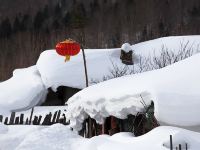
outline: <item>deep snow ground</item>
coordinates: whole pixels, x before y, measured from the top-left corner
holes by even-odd
[[[119,133],[112,136],[104,135],[96,136],[90,139],[85,139],[81,137],[67,127],[60,124],[56,124],[51,126],[46,127],[42,126],[8,126],[0,125],[0,149],[3,150],[112,150],[120,150],[122,149],[131,150],[135,149],[140,150],[167,150],[169,147],[169,135],[173,135],[174,147],[181,143],[183,148],[187,142],[189,150],[198,150],[200,146],[200,133],[198,133],[178,128],[172,127],[167,126],[159,127],[142,136],[138,137],[134,137],[133,133]]]

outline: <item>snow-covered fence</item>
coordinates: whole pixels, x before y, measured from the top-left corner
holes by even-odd
[[[173,141],[173,137],[171,134],[170,137],[169,144],[168,142],[162,145],[165,147],[171,150],[175,150],[173,149],[178,150],[188,150],[188,143],[186,142],[176,141],[178,140]]]
[[[69,122],[66,118],[65,114],[63,112],[61,115],[61,110],[58,110],[53,113],[52,112],[48,112],[50,113],[45,115],[41,114],[41,115],[39,114],[33,115],[33,109],[34,111],[33,107],[30,116],[25,117],[25,114],[23,113],[17,114],[19,113],[13,112],[9,115],[11,116],[6,116],[0,115],[0,122],[5,124],[8,125],[51,125],[56,123],[60,123],[68,126]]]

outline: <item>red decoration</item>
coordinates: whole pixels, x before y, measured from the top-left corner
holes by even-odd
[[[70,39],[68,39],[64,41],[57,44],[56,47],[56,51],[58,54],[66,57],[65,61],[69,61],[70,60],[70,56],[72,56],[77,55],[80,51],[80,47],[79,43],[76,42]]]

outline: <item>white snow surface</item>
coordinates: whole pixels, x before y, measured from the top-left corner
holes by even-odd
[[[193,126],[200,125],[200,121],[199,117],[200,111],[199,107],[200,105],[200,81],[199,79],[200,75],[200,71],[197,66],[200,66],[200,54],[196,54],[186,59],[161,69],[151,71],[133,75],[130,75],[106,81],[89,87],[84,89],[73,96],[67,101],[68,107],[68,116],[71,120],[71,124],[75,129],[80,130],[82,121],[89,115],[93,118],[97,120],[97,122],[102,123],[104,118],[111,115],[115,116],[119,118],[125,118],[129,114],[135,114],[138,112],[142,112],[144,107],[141,102],[143,97],[144,101],[148,106],[152,100],[155,106],[155,116],[158,121],[166,123],[173,125],[184,126]]]
[[[104,135],[96,136],[90,139],[86,139],[78,135],[67,127],[60,124],[56,124],[51,126],[25,126],[21,125],[17,126],[8,126],[8,131],[3,133],[0,132],[0,148],[6,150],[47,150],[45,149],[52,150],[109,150],[113,149],[118,150],[124,149],[129,150],[135,149],[142,150],[164,150],[169,149],[169,136],[172,135],[173,137],[173,143],[174,147],[181,143],[183,148],[187,142],[189,150],[198,150],[200,146],[200,133],[190,131],[174,127],[165,126],[156,128],[144,135],[138,137],[134,137],[133,133],[118,133],[112,136]]]
[[[51,87],[55,92],[58,86],[65,86],[77,88],[82,89],[86,87],[85,80],[85,76],[83,60],[82,51],[77,55],[72,57],[71,56],[71,60],[65,63],[63,57],[57,54],[55,50],[47,50],[42,52],[38,60],[36,65],[41,75],[42,80],[47,89]],[[188,42],[187,48],[192,48],[195,52],[198,48],[200,43],[200,36],[174,36],[161,38],[140,43],[131,46],[127,43],[123,44],[122,47],[127,50],[132,49],[134,53],[133,55],[134,60],[135,68],[137,68],[138,59],[137,61],[138,56],[147,57],[156,56],[160,55],[163,46],[169,50],[174,52],[178,53],[181,48],[181,43],[184,47]],[[113,65],[117,66],[122,69],[126,66],[121,63],[120,56],[121,48],[117,48],[113,49],[85,49],[86,61],[87,65],[88,77],[91,86],[93,80],[98,81],[102,81],[104,76],[111,75],[111,70],[113,70]],[[129,68],[132,69],[133,65],[130,65]]]
[[[0,114],[3,114],[10,111],[18,111],[30,108],[44,101],[47,91],[44,86],[41,79],[38,71],[37,70],[36,66],[33,66],[28,68],[22,69],[18,69],[13,72],[13,77],[8,80],[5,81],[0,83]]]
[[[40,57],[36,65],[31,67],[22,69],[18,69],[13,72],[13,77],[6,81],[0,83],[0,114],[11,111],[19,111],[28,109],[36,105],[40,105],[45,99],[47,91],[46,89],[51,87],[55,92],[58,86],[65,86],[77,88],[85,88],[85,77],[82,53],[80,52],[77,56],[73,56],[69,62],[64,63],[64,57],[59,56],[54,50],[48,50],[41,53]],[[104,76],[111,75],[111,70],[113,70],[113,65],[115,65],[122,69],[126,66],[121,63],[120,56],[120,48],[115,49],[85,49],[87,65],[88,74],[90,85],[92,85],[92,81],[102,81]],[[134,52],[135,62],[134,68],[137,68],[137,56],[148,57],[154,55],[159,55],[163,44],[170,50],[175,52],[180,50],[180,43],[187,43],[189,40],[189,46],[193,49],[197,49],[200,40],[200,36],[178,36],[176,37],[169,37],[161,38],[132,45],[132,48]],[[133,109],[130,106],[128,111],[132,111],[132,113],[142,110],[142,105],[137,103]],[[122,109],[124,106],[116,106],[116,109]],[[148,97],[148,93],[142,93]],[[126,117],[126,113],[121,115]],[[102,117],[97,120],[102,121]],[[107,116],[107,114],[103,114],[103,116]],[[130,69],[134,66],[129,66]],[[132,104],[136,102],[131,101]],[[130,101],[129,97],[127,98]]]
[[[78,55],[71,57],[71,60],[65,63],[64,61],[64,57],[59,56],[56,52],[55,50],[48,50],[41,53],[41,54],[38,61],[37,62],[37,67],[41,75],[41,77],[43,81],[47,88],[51,87],[55,92],[58,86],[66,86],[70,87],[79,88],[80,89],[85,88],[86,83],[85,82],[85,78],[84,65],[83,61],[82,50]],[[112,60],[110,59],[115,59],[115,57],[110,57],[110,54],[115,50],[101,49],[103,50],[86,49],[85,51],[87,67],[88,74],[89,80],[90,81],[93,79],[98,80],[102,80],[103,76],[109,74],[109,72],[112,67]],[[120,59],[116,60],[118,61],[114,61],[118,64],[122,64]]]

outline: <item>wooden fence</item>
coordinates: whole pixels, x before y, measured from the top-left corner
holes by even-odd
[[[2,115],[0,115],[0,123],[3,123],[7,125],[51,125],[56,123],[60,123],[68,126],[69,122],[66,118],[65,114],[62,114],[61,116],[61,110],[59,110],[53,113],[51,112],[48,114],[44,116],[40,115],[33,115],[34,109],[35,108],[32,108],[31,113],[29,117],[25,117],[25,116],[22,112],[20,115],[16,115],[16,112],[12,112],[10,116],[11,117],[5,117]]]

